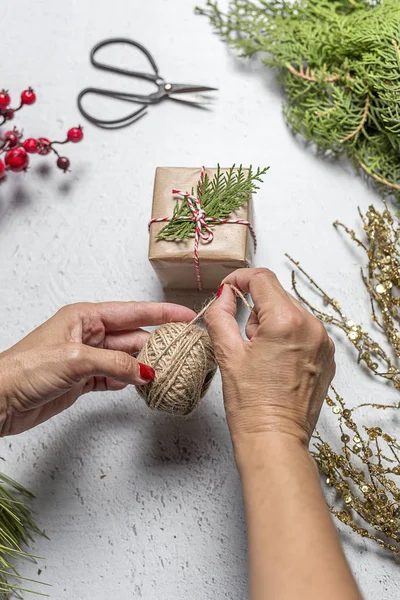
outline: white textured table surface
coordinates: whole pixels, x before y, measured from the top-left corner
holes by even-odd
[[[103,1],[18,0],[2,6],[2,85],[15,95],[30,84],[37,90],[38,103],[23,110],[15,121],[30,135],[60,138],[69,127],[82,121],[75,104],[78,91],[89,84],[129,89],[137,83],[96,71],[89,64],[89,49],[101,39],[114,36],[132,37],[151,49],[165,78],[217,86],[220,90],[213,113],[164,102],[134,126],[111,133],[86,125],[84,143],[67,147],[73,171],[65,177],[48,158],[33,157],[29,174],[10,176],[0,190],[0,349],[7,348],[65,304],[80,300],[161,300],[164,295],[147,261],[147,230],[155,166],[193,166],[237,163],[272,166],[255,204],[260,248],[255,262],[275,270],[289,289],[291,272],[283,253],[290,252],[334,296],[341,298],[348,314],[368,322],[368,305],[358,277],[361,255],[330,226],[337,217],[353,227],[358,224],[357,209],[380,199],[347,167],[320,160],[291,135],[282,118],[280,92],[272,74],[257,64],[239,62],[211,31],[206,19],[196,16],[189,0],[125,0]],[[2,469],[35,492],[37,520],[51,540],[39,539],[33,550],[46,558],[38,566],[24,565],[23,575],[36,575],[39,566],[43,571],[39,578],[53,585],[51,596],[57,600],[84,599],[204,600],[225,598],[241,600],[247,597],[246,546],[241,493],[223,413],[219,378],[195,415],[186,422],[150,413],[131,389],[120,393],[85,396],[68,412],[25,434],[1,440]],[[358,581],[367,599],[396,599],[396,566],[386,553],[346,532],[341,537]],[[352,400],[384,392],[356,371],[349,350],[338,340],[337,388]],[[52,165],[48,173],[37,172],[39,163]],[[325,429],[336,428],[330,414]]]

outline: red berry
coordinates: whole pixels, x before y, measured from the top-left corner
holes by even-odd
[[[0,158],[0,180],[3,179],[6,174],[6,171],[4,163]]]
[[[3,117],[7,120],[12,120],[14,117],[14,110],[12,109],[7,109],[2,112]]]
[[[28,166],[29,158],[24,148],[22,147],[18,147],[7,152],[5,158],[5,162],[7,166],[10,170],[18,172],[24,170]]]
[[[33,138],[28,138],[23,142],[23,146],[27,153],[37,153],[39,149],[39,145],[38,140],[37,140]]]
[[[57,166],[65,172],[69,169],[70,163],[69,159],[66,157],[58,157],[57,164]]]
[[[36,100],[36,96],[32,88],[28,88],[28,89],[23,91],[21,94],[21,104],[30,105],[32,105]]]
[[[81,126],[77,127],[75,127],[68,130],[67,137],[68,141],[75,143],[80,142],[83,138],[83,130]]]
[[[11,99],[7,91],[6,90],[2,90],[0,93],[0,108],[7,108],[7,107],[9,104]]]
[[[16,132],[10,130],[5,133],[3,138],[7,143],[8,141],[8,146],[9,148],[13,148],[17,146],[19,142],[19,138]]]
[[[38,153],[41,155],[46,155],[50,153],[51,151],[51,142],[47,138],[41,137],[38,140]]]

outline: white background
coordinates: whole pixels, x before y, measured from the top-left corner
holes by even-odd
[[[357,206],[365,209],[372,201],[381,206],[380,198],[348,166],[323,160],[293,136],[283,122],[280,91],[273,74],[256,62],[239,61],[212,32],[207,20],[194,14],[194,3],[187,0],[124,0],[104,1],[16,0],[2,5],[2,84],[15,97],[30,84],[36,89],[38,103],[21,111],[14,123],[23,127],[26,135],[61,139],[71,125],[84,123],[76,107],[76,94],[88,84],[136,91],[138,82],[94,70],[89,63],[89,50],[105,37],[124,36],[138,40],[152,50],[163,76],[177,82],[197,83],[219,87],[215,108],[209,113],[166,101],[155,107],[138,124],[112,133],[86,125],[84,143],[64,149],[72,164],[72,173],[65,175],[55,167],[53,157],[32,157],[30,173],[11,175],[0,189],[0,349],[9,347],[66,303],[85,300],[163,300],[163,292],[147,261],[147,224],[150,214],[154,171],[157,166],[271,165],[255,203],[259,248],[255,263],[275,269],[285,286],[290,288],[290,266],[283,253],[292,253],[330,294],[342,300],[348,315],[369,324],[369,309],[358,271],[364,256],[330,225],[337,217],[353,227],[358,227]],[[186,421],[150,413],[133,390],[83,397],[70,411],[28,433],[1,441],[2,469],[35,492],[37,520],[51,540],[38,539],[33,551],[46,558],[37,565],[23,565],[23,575],[33,575],[52,584],[52,598],[94,600],[139,598],[173,600],[244,599],[247,595],[246,545],[240,485],[234,465],[222,404],[219,377],[196,414]],[[367,599],[396,599],[395,564],[386,552],[346,531],[341,536],[355,575]],[[339,368],[335,384],[350,402],[387,395],[355,366],[353,352],[336,337]],[[321,427],[336,436],[336,424],[331,413]],[[105,114],[121,115],[131,106],[118,103]],[[171,299],[193,304],[193,296],[171,295]]]

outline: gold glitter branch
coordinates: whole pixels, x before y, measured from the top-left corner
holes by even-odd
[[[392,411],[400,409],[400,401],[393,404],[362,402],[350,407],[332,385],[326,404],[338,419],[340,431],[340,448],[338,452],[316,431],[314,435],[312,453],[320,471],[324,475],[326,484],[337,491],[339,500],[329,507],[333,515],[359,535],[372,540],[397,555],[400,550],[400,445],[397,440],[381,428],[362,421],[362,411],[367,410],[368,421],[376,410]],[[328,295],[308,274],[297,261],[287,255],[298,271],[302,274],[330,311],[326,312],[315,307],[299,291],[295,273],[291,273],[293,289],[297,297],[318,318],[327,325],[332,325],[342,330],[357,352],[357,363],[362,362],[374,375],[385,378],[395,389],[400,390],[400,372],[397,365],[397,359],[400,355],[399,309],[400,303],[400,226],[386,206],[381,213],[371,205],[365,216],[360,213],[366,240],[362,242],[354,231],[337,221],[334,225],[343,229],[357,245],[367,253],[367,265],[361,276],[368,293],[372,310],[371,318],[386,338],[387,348],[375,340],[363,327],[347,317],[338,301]]]
[[[301,266],[300,264],[288,255],[286,255],[289,259],[306,278],[319,294],[325,304],[331,306],[333,310],[333,314],[324,312],[315,307],[299,292],[295,272],[292,272],[292,287],[298,299],[309,308],[312,313],[320,320],[329,325],[333,325],[344,331],[348,339],[358,351],[357,359],[359,363],[362,362],[376,375],[390,380],[396,389],[400,389],[400,372],[390,356],[381,345],[377,342],[353,320],[347,318],[339,303],[322,290]],[[381,370],[378,369],[381,364]]]

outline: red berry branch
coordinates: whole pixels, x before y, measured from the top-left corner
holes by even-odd
[[[66,140],[62,141],[51,141],[44,137],[23,139],[23,134],[15,126],[13,130],[6,131],[5,134],[0,136],[0,156],[5,154],[3,161],[0,157],[0,181],[4,178],[8,170],[16,172],[26,171],[29,163],[29,154],[49,155],[52,151],[57,157],[57,166],[65,172],[69,170],[70,162],[68,158],[60,155],[58,151],[53,147],[56,145],[62,145],[70,142],[75,143],[80,142],[83,138],[83,131],[81,126],[68,129]],[[4,124],[5,122],[14,118],[14,114],[18,111],[25,105],[32,105],[36,100],[36,96],[33,89],[29,88],[21,93],[20,104],[17,108],[10,108],[11,97],[5,89],[0,92],[0,120],[0,126]]]

